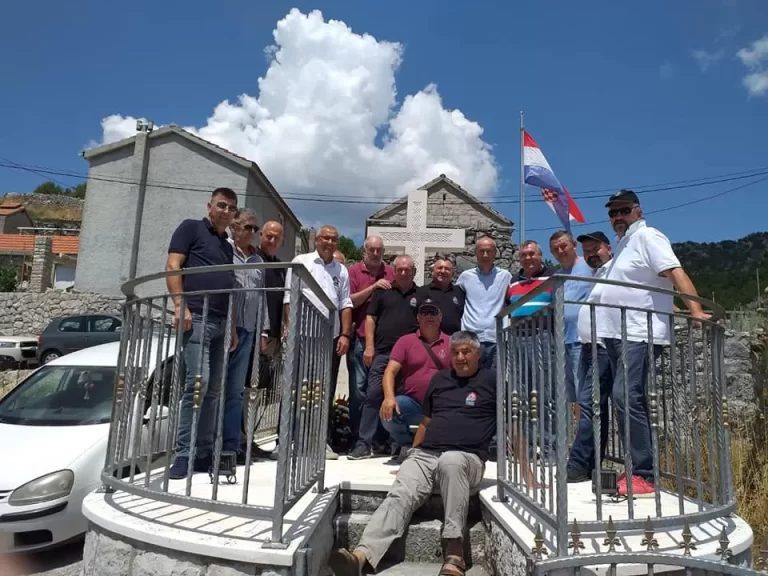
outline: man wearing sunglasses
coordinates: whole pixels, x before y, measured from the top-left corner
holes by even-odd
[[[633,497],[650,497],[654,495],[651,432],[646,399],[646,385],[649,363],[656,360],[648,355],[648,312],[650,312],[655,358],[661,353],[661,347],[670,345],[670,316],[673,311],[673,296],[646,289],[599,284],[593,288],[590,300],[599,304],[618,305],[628,308],[623,319],[620,309],[597,305],[596,310],[596,336],[603,340],[615,376],[612,393],[622,439],[628,435],[633,466],[631,481]],[[611,224],[618,237],[617,251],[607,268],[606,279],[652,288],[675,290],[682,295],[698,296],[695,288],[673,251],[670,242],[664,234],[646,224],[638,197],[633,191],[624,189],[611,196],[606,205]],[[701,320],[709,318],[698,302],[683,297],[692,317]],[[619,494],[626,497],[628,480],[624,474],[618,481]],[[629,430],[624,430],[624,409],[629,409]],[[625,386],[628,390],[629,406],[624,404]],[[627,367],[622,365],[622,356],[626,357]],[[626,344],[622,342],[626,332]]]
[[[167,276],[167,289],[174,302],[174,327],[182,333],[185,373],[185,381],[181,401],[174,463],[170,470],[170,479],[186,478],[190,468],[196,472],[207,472],[211,465],[214,437],[214,421],[223,378],[221,372],[225,347],[225,337],[230,295],[226,291],[208,295],[191,295],[198,291],[231,290],[236,283],[232,270],[225,272]],[[233,264],[233,249],[226,232],[237,209],[237,195],[230,188],[216,188],[208,203],[208,217],[200,220],[189,219],[182,222],[173,233],[169,246],[166,271],[175,271],[188,268]],[[192,432],[195,381],[198,374],[202,376],[200,394],[203,399],[197,427],[196,456],[194,463],[189,461]],[[230,351],[237,349],[236,315],[233,308]],[[198,365],[202,356],[202,365]]]

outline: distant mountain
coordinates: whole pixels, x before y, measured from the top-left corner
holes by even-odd
[[[768,232],[757,232],[735,241],[731,240],[709,243],[685,242],[672,244],[675,252],[694,283],[700,296],[713,300],[730,311],[753,304],[757,299],[757,283],[756,272],[759,268],[761,292],[768,286]],[[763,302],[766,296],[762,294]]]

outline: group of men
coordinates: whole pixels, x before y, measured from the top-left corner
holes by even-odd
[[[454,283],[455,260],[448,253],[435,256],[430,284],[415,286],[414,260],[408,255],[397,256],[391,266],[384,262],[385,245],[377,235],[365,239],[363,261],[347,266],[338,250],[339,232],[334,226],[322,226],[315,239],[315,251],[294,257],[311,274],[335,306],[333,366],[327,401],[333,401],[340,360],[346,354],[349,374],[350,418],[355,444],[348,456],[350,460],[369,458],[390,443],[396,450],[387,449],[401,464],[393,488],[368,525],[357,550],[336,552],[333,565],[337,574],[356,574],[366,562],[375,567],[390,544],[405,531],[411,515],[438,484],[444,500],[448,546],[444,574],[461,574],[465,569],[461,548],[470,491],[480,484],[495,432],[496,376],[496,317],[505,305],[519,299],[554,274],[601,278],[639,285],[636,289],[575,279],[565,281],[565,300],[596,305],[594,328],[588,306],[568,303],[565,308],[566,398],[549,397],[552,402],[569,401],[580,408],[578,429],[568,464],[568,482],[585,481],[596,466],[592,433],[592,371],[597,371],[602,405],[612,396],[622,433],[624,409],[629,411],[633,476],[619,479],[619,493],[626,493],[630,480],[636,497],[653,492],[651,437],[646,402],[648,313],[626,310],[623,316],[611,304],[651,311],[654,347],[669,344],[672,296],[649,289],[658,288],[696,296],[696,291],[662,232],[646,225],[637,195],[627,189],[612,195],[605,207],[618,240],[615,255],[604,232],[587,233],[575,239],[565,230],[551,235],[549,249],[560,265],[556,270],[546,266],[541,246],[531,239],[520,246],[521,269],[515,275],[495,265],[496,245],[491,237],[480,238],[475,245],[477,266],[461,273]],[[207,470],[211,460],[219,383],[226,382],[223,449],[241,452],[242,393],[256,348],[261,355],[261,366],[275,366],[290,307],[291,270],[277,268],[236,271],[168,276],[168,290],[173,294],[176,326],[184,322],[183,350],[186,373],[172,478],[182,478],[192,471]],[[253,246],[258,226],[253,211],[238,208],[234,191],[217,188],[208,203],[208,218],[184,221],[174,233],[169,248],[168,271],[197,266],[273,261],[282,240],[282,227],[276,222],[264,223],[258,248]],[[193,399],[198,374],[202,384],[195,462],[189,460]],[[225,292],[205,298],[188,293],[206,290],[230,290],[236,287],[254,289],[236,292],[231,304]],[[697,301],[686,299],[692,318],[707,319]],[[218,374],[225,353],[230,353],[227,377]],[[301,284],[306,297],[319,303],[309,287]],[[325,456],[337,458],[329,443]],[[577,242],[582,244],[584,258],[577,255]],[[263,294],[262,287],[284,288]],[[229,350],[225,350],[226,335],[231,333]],[[628,389],[629,405],[624,404],[624,389]]]

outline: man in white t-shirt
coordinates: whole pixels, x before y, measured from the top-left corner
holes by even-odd
[[[578,340],[581,344],[581,352],[578,371],[578,400],[580,408],[576,437],[571,448],[567,471],[567,482],[572,483],[590,481],[593,469],[599,469],[607,446],[609,424],[608,401],[613,385],[613,374],[604,342],[598,337],[593,344],[591,329],[591,306],[581,304],[578,311]],[[578,236],[577,241],[581,243],[584,259],[590,268],[590,276],[600,279],[605,275],[613,257],[609,238],[601,231],[596,231]],[[595,372],[599,386],[600,420],[600,460],[595,458],[595,449],[593,421],[593,376]],[[596,284],[591,284],[589,293],[585,301],[590,302],[591,291]]]
[[[325,225],[320,228],[315,240],[316,250],[310,253],[298,255],[291,262],[303,264],[339,311],[333,313],[334,331],[334,355],[331,370],[331,380],[328,398],[329,406],[329,424],[328,431],[330,439],[333,405],[340,358],[346,354],[349,348],[352,326],[351,317],[352,305],[349,278],[347,269],[333,257],[339,242],[339,233],[334,226]],[[288,323],[292,278],[292,272],[289,268],[286,274],[284,304],[284,329],[300,330],[302,327],[289,327]],[[311,289],[302,282],[301,287],[304,296],[328,317],[328,311]],[[338,459],[337,455],[328,444],[326,451],[326,459]]]
[[[661,353],[661,346],[670,344],[670,315],[673,310],[673,298],[671,294],[664,294],[646,289],[600,284],[594,287],[589,300],[602,304],[618,305],[639,310],[626,310],[626,383],[622,361],[622,322],[621,309],[598,306],[596,310],[597,337],[603,339],[615,376],[612,394],[617,413],[621,437],[625,439],[624,422],[624,388],[628,386],[630,428],[628,432],[633,466],[631,482],[634,497],[652,496],[654,492],[651,435],[646,396],[649,361],[656,361],[648,355],[648,311],[651,311],[651,329],[656,357]],[[604,277],[611,280],[697,296],[696,289],[674,253],[667,237],[658,230],[646,225],[637,195],[632,190],[621,190],[610,197],[606,205],[611,224],[618,237],[617,249]],[[697,301],[684,299],[692,317],[698,319],[709,319]],[[627,496],[627,478],[623,474],[618,483],[619,494]]]

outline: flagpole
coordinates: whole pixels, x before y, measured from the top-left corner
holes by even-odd
[[[520,114],[520,219],[519,223],[520,229],[520,245],[518,249],[521,248],[525,238],[525,204],[524,195],[525,191],[524,172],[524,131],[523,112],[521,109]]]

